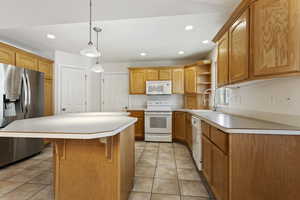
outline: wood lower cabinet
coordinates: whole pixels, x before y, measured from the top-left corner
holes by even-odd
[[[300,22],[299,15],[300,5],[298,0],[258,0],[251,6],[252,12],[252,39],[252,43],[253,55],[252,59],[253,63],[253,75],[256,76],[273,75],[292,72],[298,72],[300,69]]]
[[[173,87],[172,92],[174,94],[184,94],[184,68],[176,68],[172,70],[172,89]]]
[[[186,113],[184,112],[174,112],[173,123],[173,138],[182,142],[185,142],[186,140]]]
[[[191,151],[192,149],[193,142],[192,127],[192,114],[188,113],[186,113],[186,125],[185,123],[186,127],[186,141],[190,149]]]
[[[15,52],[16,50],[14,48],[2,43],[0,43],[0,63],[8,64],[13,65],[15,65]]]
[[[229,82],[229,36],[227,31],[222,38],[217,42],[218,44],[217,50],[218,52],[218,57],[217,61],[218,65],[217,72],[217,83],[218,87],[221,87],[228,84]]]
[[[144,69],[133,69],[131,70],[130,71],[130,94],[145,94],[146,86],[145,82],[146,80],[146,73]]]
[[[213,145],[211,141],[205,137],[202,137],[202,161],[203,173],[206,178],[206,179],[210,185],[212,182],[212,149]]]
[[[232,83],[239,82],[248,79],[249,75],[249,22],[250,24],[249,17],[249,9],[247,9],[236,21],[232,26],[229,31],[229,82]]]
[[[16,52],[16,66],[26,68],[26,69],[38,71],[38,58],[35,56],[25,52],[18,52],[20,51]]]
[[[138,118],[138,120],[136,124],[135,125],[135,136],[136,140],[144,140],[145,135],[144,126],[144,111],[133,110],[129,110],[126,112],[130,112],[130,116]]]
[[[202,136],[203,174],[207,181],[217,200],[271,200],[291,200],[298,199],[299,192],[295,188],[300,188],[300,173],[299,175],[300,161],[299,157],[300,151],[300,137],[289,135],[274,135],[270,134],[266,135],[260,134],[231,134],[225,133],[212,126],[210,137],[203,135]],[[202,126],[204,132],[206,128]]]

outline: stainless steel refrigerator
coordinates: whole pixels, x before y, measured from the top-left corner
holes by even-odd
[[[44,110],[44,74],[39,72],[18,67],[6,64],[0,64],[0,128],[4,127],[15,120],[38,117],[43,116]],[[43,142],[41,139],[15,138],[0,138],[0,168],[6,165],[38,153],[43,149]]]

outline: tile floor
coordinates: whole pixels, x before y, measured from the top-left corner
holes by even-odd
[[[136,142],[136,174],[134,188],[130,195],[129,200],[208,200],[209,196],[195,167],[188,149],[183,145],[175,143],[154,143]],[[0,200],[53,200],[52,187],[52,148],[48,147],[42,153],[34,157],[5,168],[0,169]]]

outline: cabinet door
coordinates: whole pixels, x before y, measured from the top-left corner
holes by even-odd
[[[184,94],[184,68],[177,68],[172,70],[172,80],[173,94]]]
[[[155,69],[147,69],[146,72],[146,80],[148,81],[152,81],[159,80],[159,70]]]
[[[15,51],[11,48],[8,47],[4,44],[0,43],[0,63],[15,65]]]
[[[192,141],[193,143],[192,138],[192,124],[191,120],[192,116],[191,114],[186,114],[186,141],[190,149],[192,150]]]
[[[211,182],[211,186],[214,193],[216,197],[216,199],[221,200],[228,200],[229,189],[228,184],[229,186],[228,167],[228,157],[220,150],[215,146],[212,146],[212,169],[211,174],[212,172]]]
[[[228,70],[229,58],[229,36],[227,31],[226,33],[218,42],[218,68],[217,72],[218,76],[218,87],[220,87],[228,84],[229,74]]]
[[[212,144],[206,137],[202,136],[202,151],[203,169],[203,173],[205,177],[209,184],[211,184],[211,180],[212,162]]]
[[[135,137],[138,139],[143,139],[144,137],[144,117],[138,117],[138,120],[136,124],[135,125]]]
[[[53,66],[53,63],[49,61],[39,60],[38,61],[38,71],[43,72],[44,72],[45,79],[51,79],[53,78],[52,74],[53,68],[52,70]]]
[[[34,56],[26,53],[24,52],[17,52],[16,55],[16,66],[17,66],[32,70],[36,70],[37,72],[38,68],[38,61],[37,57]]]
[[[251,8],[252,10],[252,39],[251,37],[253,53],[252,51],[254,77],[255,76],[269,75],[300,71],[300,29],[299,8],[300,6],[298,0],[259,0],[254,3]]]
[[[245,80],[249,77],[249,9],[247,9],[241,16],[232,26],[230,29],[229,34],[229,79],[230,83],[233,83]]]
[[[145,74],[145,70],[141,69],[133,69],[135,70],[130,70],[130,94],[145,94],[145,82],[146,78]]]
[[[170,69],[160,69],[159,72],[159,80],[172,80],[172,70]]]
[[[193,67],[189,67],[191,68],[186,68],[185,71],[185,92],[188,93],[192,93],[192,94],[196,93],[197,89],[196,71],[197,70]]]
[[[46,116],[53,115],[53,89],[52,80],[48,79],[44,79],[44,115]]]
[[[185,113],[183,112],[174,112],[174,138],[179,140],[184,141],[186,140],[186,135],[185,131],[186,125],[185,127],[186,120]]]

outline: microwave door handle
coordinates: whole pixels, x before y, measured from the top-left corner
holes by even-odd
[[[27,110],[28,98],[28,94],[27,83],[26,78],[24,73],[22,76],[23,85],[22,89],[24,90],[24,101],[22,97],[21,107],[22,105],[22,110],[26,115]]]
[[[27,73],[26,74],[27,86],[27,90],[28,96],[27,94],[28,98],[27,110],[29,113],[31,106],[31,85],[29,77]]]

